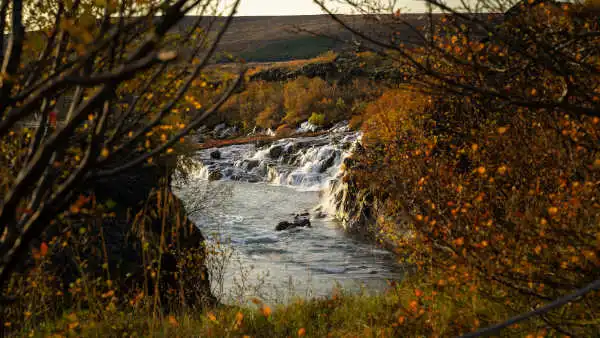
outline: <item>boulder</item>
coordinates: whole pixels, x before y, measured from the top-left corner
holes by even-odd
[[[318,211],[315,215],[314,217],[318,219],[322,219],[327,217],[328,215],[327,213],[322,211]]]
[[[226,124],[222,123],[220,124],[219,124],[213,129],[213,133],[217,134],[218,133],[227,128]]]
[[[221,159],[221,152],[218,150],[214,150],[216,151],[212,151],[210,154],[211,159],[215,159],[217,160]]]
[[[260,164],[260,160],[256,160],[250,159],[252,160],[245,160],[245,164],[246,170],[250,171],[259,166]]]
[[[279,145],[278,145],[271,147],[269,150],[269,157],[273,159],[278,159],[282,155],[284,148],[283,150],[283,146]]]
[[[212,169],[214,170],[210,170],[208,174],[208,180],[211,181],[215,181],[219,180],[223,178],[223,175],[220,170],[216,169]]]
[[[302,213],[304,214],[295,215],[293,221],[291,222],[285,221],[279,222],[275,229],[277,231],[289,230],[294,228],[301,227],[311,227],[311,224],[308,213]]]
[[[335,162],[336,156],[336,154],[334,153],[326,159],[321,165],[319,169],[320,174],[321,173],[324,173],[328,169],[332,167]]]

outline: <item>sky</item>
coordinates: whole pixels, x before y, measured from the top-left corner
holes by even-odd
[[[242,0],[240,7],[238,11],[238,15],[248,16],[259,15],[298,15],[317,14],[321,13],[320,8],[310,0]]]
[[[238,10],[238,15],[243,16],[272,15],[299,15],[322,14],[321,8],[311,0],[242,0],[240,7]],[[424,9],[423,8],[423,1],[415,0],[399,0],[400,6],[401,6],[410,8],[412,12]],[[338,8],[338,12],[343,12],[343,8]]]

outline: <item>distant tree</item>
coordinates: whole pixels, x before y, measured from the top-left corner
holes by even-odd
[[[0,32],[8,32],[0,36],[0,58],[2,65],[0,91],[0,136],[2,176],[0,180],[0,288],[4,289],[16,267],[30,249],[31,242],[40,236],[53,220],[79,212],[77,190],[101,178],[107,178],[151,163],[165,154],[173,153],[173,148],[189,133],[200,127],[204,120],[221,106],[240,82],[241,76],[224,84],[225,88],[209,88],[203,80],[203,69],[209,63],[238,6],[239,0],[233,4],[227,17],[223,19],[210,15],[216,13],[218,2],[211,0],[172,0],[154,1],[110,0],[37,1],[3,0],[0,4]],[[218,93],[213,105],[204,108],[185,94],[191,88]]]

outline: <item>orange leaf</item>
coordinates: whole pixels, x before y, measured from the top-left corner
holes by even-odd
[[[42,242],[40,246],[40,256],[42,256],[43,257],[47,255],[48,251],[48,245],[44,242]]]
[[[265,305],[266,306],[263,306],[261,310],[263,314],[265,317],[269,317],[271,315],[272,311],[270,307]]]
[[[243,320],[244,316],[241,312],[237,312],[236,317],[236,321],[239,326]]]
[[[168,316],[168,323],[172,326],[176,327],[180,325],[179,324],[176,319],[173,315],[169,315],[171,316]]]

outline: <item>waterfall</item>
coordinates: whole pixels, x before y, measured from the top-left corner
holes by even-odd
[[[322,202],[320,208],[328,215],[342,222],[342,224],[345,230],[347,230],[348,223],[347,204],[350,203],[349,198],[348,184],[344,180],[345,170],[344,166],[345,160],[351,156],[356,146],[361,140],[363,134],[358,134],[356,138],[349,149],[343,153],[341,160],[341,164],[338,168],[336,175],[330,179],[322,197]]]
[[[348,156],[353,145],[360,137],[360,133],[350,131],[344,122],[331,128],[328,132],[318,136],[281,139],[265,146],[257,147],[253,144],[235,145],[217,149],[215,148],[202,150],[196,155],[201,167],[198,176],[208,180],[231,180],[251,182],[265,182],[271,184],[289,186],[301,190],[328,191],[330,181],[340,174],[339,172],[344,159]]]

